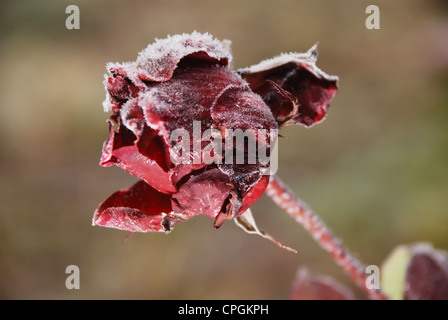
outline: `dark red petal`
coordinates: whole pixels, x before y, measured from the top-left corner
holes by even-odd
[[[218,166],[220,170],[229,176],[232,186],[236,193],[232,200],[233,200],[232,207],[233,210],[237,209],[237,211],[233,211],[231,218],[233,218],[241,214],[260,198],[268,184],[269,179],[268,175],[263,175],[261,171],[262,167],[258,164],[223,164]]]
[[[191,176],[187,181],[180,185],[179,191],[172,196],[173,200],[173,211],[178,214],[189,218],[196,215],[202,214],[214,218],[221,212],[224,203],[230,193],[229,177],[216,168]]]
[[[172,212],[171,205],[170,196],[159,192],[151,187],[143,181],[139,181],[130,188],[118,191],[109,196],[98,208],[95,213],[91,224],[95,225],[135,232],[169,231],[164,220]]]
[[[119,113],[120,115],[120,120],[129,130],[133,132],[136,137],[140,137],[145,126],[146,125],[143,113],[143,111],[138,104],[138,98],[133,99],[129,100],[121,106]]]
[[[159,136],[157,131],[150,128],[145,125],[138,140],[136,144],[140,153],[150,159],[155,161],[166,173],[171,175],[169,171],[172,165],[169,152],[168,147],[165,143],[163,137]]]
[[[407,267],[405,282],[406,284],[404,290],[406,300],[448,300],[448,253],[446,252],[434,250],[430,245],[425,245],[421,244],[410,247],[411,255],[411,259]]]
[[[228,197],[225,202],[220,213],[216,218],[215,225],[214,223],[215,228],[219,228],[226,220],[235,218],[242,215],[246,211],[262,196],[269,182],[269,175],[261,175],[260,166],[258,165],[243,165],[235,164],[233,165],[219,165],[219,169],[226,175],[227,175],[230,181],[228,184],[230,192]]]
[[[115,164],[133,175],[140,178],[161,192],[168,193],[176,192],[176,188],[172,184],[170,178],[169,173],[163,170],[155,160],[149,158],[141,153],[137,147],[138,146],[127,146],[114,150],[113,154],[119,161]]]
[[[157,127],[161,131],[166,130],[167,138],[169,141],[169,136],[173,130],[182,128],[188,130],[192,138],[193,121],[201,121],[202,131],[204,131],[212,126],[212,120],[210,111],[215,101],[228,86],[240,86],[245,85],[241,77],[225,66],[218,65],[210,62],[187,58],[180,63],[171,80],[160,83],[153,83],[146,92],[142,94],[139,104],[143,111],[149,126],[153,128]]]
[[[253,91],[259,94],[270,108],[279,125],[300,123],[305,126],[310,126],[321,121],[325,118],[327,110],[331,101],[337,92],[337,86],[338,78],[335,76],[330,76],[323,72],[316,66],[317,54],[317,49],[314,47],[306,53],[300,54],[284,54],[268,60],[263,61],[257,65],[247,68],[238,71],[248,83]]]
[[[243,197],[242,205],[240,209],[240,214],[244,213],[244,212],[252,206],[264,193],[266,189],[269,182],[269,175],[265,175],[261,177],[261,178],[256,184],[249,189],[249,190]]]
[[[136,61],[122,64],[116,63],[110,63],[106,66],[110,72],[114,74],[118,74],[129,79],[139,87],[144,86],[143,81],[152,81],[161,82],[170,80],[180,60],[186,56],[190,56],[211,61],[217,62],[223,65],[229,64],[232,58],[228,48],[224,47],[223,43],[215,39],[209,34],[203,34],[194,32],[190,34],[175,35],[164,39],[159,39],[142,51],[140,53]]]
[[[109,135],[108,137],[103,144],[102,153],[100,161],[100,165],[105,167],[112,166],[116,161],[117,160],[113,157],[114,143],[116,133],[115,133],[113,124],[111,120],[107,120],[107,121],[109,125]]]
[[[329,277],[317,275],[312,275],[305,269],[300,269],[296,275],[291,292],[291,299],[294,300],[355,300],[353,293],[347,288],[333,279]]]
[[[138,93],[138,88],[134,85],[128,80],[118,75],[114,75],[116,76],[106,77],[103,83],[106,89],[107,94],[106,99],[103,103],[103,107],[106,112],[111,111],[117,112],[125,102],[132,98],[137,97]]]
[[[211,114],[215,124],[221,131],[225,129],[231,129],[233,130],[240,129],[244,130],[251,129],[255,131],[258,129],[267,129],[265,130],[277,129],[277,124],[270,109],[266,105],[259,95],[252,92],[245,86],[229,86],[220,94],[212,108]]]
[[[104,145],[100,165],[107,167],[115,164],[131,174],[143,180],[159,191],[165,193],[171,193],[177,191],[171,181],[169,172],[165,171],[159,163],[162,161],[159,154],[160,150],[155,150],[153,155],[148,152],[141,152],[138,146],[135,142],[136,137],[132,132],[122,125],[119,125],[119,132],[115,132],[111,122],[110,122],[110,134]],[[154,156],[152,159],[148,155]],[[148,141],[152,138],[148,137]]]

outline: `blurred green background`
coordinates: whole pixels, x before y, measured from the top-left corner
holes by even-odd
[[[102,84],[106,62],[135,60],[137,54],[157,37],[192,31],[209,32],[219,39],[232,39],[235,68],[244,67],[284,52],[305,51],[319,41],[319,68],[340,77],[340,89],[324,122],[310,129],[297,126],[285,128],[279,145],[280,159],[278,175],[319,215],[359,258],[367,264],[379,265],[397,244],[430,241],[437,248],[448,250],[448,7],[444,1],[397,0],[393,1],[324,0],[290,1],[124,1],[2,1],[0,5],[0,98],[0,299],[287,299],[297,268],[306,267],[312,272],[329,274],[353,289],[352,282],[302,228],[264,195],[252,208],[259,227],[300,252],[294,255],[257,236],[248,235],[230,221],[217,231],[209,217],[198,217],[177,226],[171,234],[137,234],[125,241],[127,232],[91,226],[92,215],[98,204],[114,191],[131,185],[136,179],[118,168],[103,168],[98,165],[102,144],[107,135],[106,114],[101,110],[105,92]],[[367,30],[365,9],[370,4],[377,4],[381,11],[381,30]],[[79,5],[81,16],[80,30],[67,30],[65,7],[71,4]],[[65,268],[72,264],[80,266],[80,290],[67,290]]]

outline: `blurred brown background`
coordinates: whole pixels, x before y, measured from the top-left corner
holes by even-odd
[[[444,1],[395,0],[391,1],[320,0],[294,1],[102,1],[2,1],[0,8],[0,176],[0,299],[288,299],[291,283],[298,267],[305,266],[313,272],[330,274],[352,288],[352,282],[302,228],[264,196],[252,207],[259,226],[281,241],[299,250],[296,256],[259,237],[247,234],[230,222],[215,231],[211,218],[198,217],[177,226],[171,234],[137,234],[124,242],[127,232],[90,226],[93,210],[112,192],[131,185],[136,179],[117,168],[103,168],[98,165],[102,144],[107,134],[106,114],[101,109],[105,93],[102,83],[106,62],[134,60],[139,52],[157,37],[196,30],[213,34],[217,39],[232,39],[235,68],[247,66],[283,52],[304,51],[319,41],[319,68],[340,77],[340,89],[324,122],[310,129],[296,126],[286,128],[279,146],[280,160],[278,175],[317,212],[354,253],[366,263],[379,265],[397,244],[427,241],[442,249],[448,250],[448,30],[447,7]],[[81,14],[81,30],[67,30],[65,8],[70,4],[78,4]],[[367,30],[365,9],[370,4],[377,4],[381,11],[381,30]],[[67,290],[65,268],[72,264],[79,266],[81,274],[80,290]]]

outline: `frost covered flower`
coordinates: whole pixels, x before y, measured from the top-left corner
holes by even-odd
[[[240,225],[251,231],[258,232],[247,209],[264,193],[269,181],[269,160],[279,128],[287,124],[299,124],[310,126],[324,119],[328,107],[337,90],[337,77],[327,75],[315,66],[317,52],[315,47],[304,53],[284,54],[251,67],[234,71],[231,67],[232,58],[227,41],[220,42],[210,35],[195,32],[191,34],[176,35],[156,41],[141,52],[135,62],[106,64],[110,74],[105,78],[106,98],[103,104],[105,111],[111,112],[109,135],[104,144],[100,165],[105,166],[117,165],[141,180],[129,188],[115,192],[97,207],[92,224],[136,232],[169,231],[178,223],[201,214],[213,218],[215,227],[220,227],[225,220],[237,218]],[[249,149],[250,140],[258,147]],[[237,133],[244,138],[239,142]],[[267,161],[261,155],[267,156]]]

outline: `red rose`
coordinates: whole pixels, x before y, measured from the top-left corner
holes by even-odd
[[[236,72],[230,68],[232,57],[225,43],[213,39],[211,35],[195,33],[179,35],[156,41],[141,52],[135,62],[107,64],[110,74],[104,82],[107,92],[103,108],[111,114],[109,138],[104,143],[100,166],[116,165],[142,180],[129,188],[115,192],[98,207],[93,218],[93,225],[105,226],[133,232],[169,231],[178,223],[201,213],[215,219],[215,227],[219,227],[225,220],[241,216],[264,192],[269,181],[269,159],[278,128],[286,124],[298,123],[309,126],[322,120],[337,89],[337,78],[325,74],[315,66],[317,52],[314,47],[306,53],[282,55]],[[232,133],[238,133],[247,139],[247,143],[239,143]],[[251,141],[256,145],[258,149],[250,149]],[[259,152],[262,148],[267,161]]]

